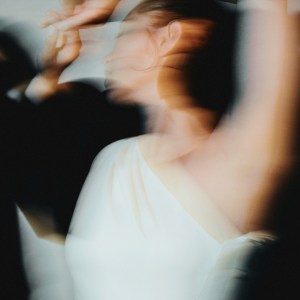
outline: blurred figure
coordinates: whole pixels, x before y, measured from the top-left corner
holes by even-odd
[[[79,0],[79,1],[74,0],[70,1],[66,0],[61,2],[65,10],[60,12],[54,11],[49,12],[47,16],[40,24],[43,28],[54,24],[57,29],[63,31],[67,31],[77,29],[83,26],[89,26],[89,25],[105,23],[109,19],[115,8],[119,2],[119,0],[111,0],[97,1],[99,0],[83,1]]]
[[[57,84],[61,73],[77,57],[80,44],[77,31],[70,33],[68,37],[73,43],[67,54],[60,53],[59,60],[56,59],[57,50],[56,45],[57,31],[48,37],[38,73],[26,51],[22,48],[18,39],[18,25],[14,24],[14,35],[10,34],[8,28],[3,28],[8,32],[1,32],[1,107],[0,111],[1,133],[1,208],[1,238],[5,260],[5,266],[1,272],[1,299],[25,299],[27,294],[25,277],[23,279],[23,267],[20,260],[18,231],[15,204],[21,207],[25,214],[19,213],[24,266],[31,276],[27,276],[30,286],[30,299],[38,299],[45,297],[65,300],[72,296],[68,278],[68,273],[64,265],[63,248],[60,244],[67,232],[79,192],[95,156],[103,147],[118,139],[138,134],[141,130],[139,111],[134,107],[125,107],[109,104],[105,95],[91,85],[89,80],[62,84]],[[51,238],[52,244],[45,242],[43,237]]]
[[[36,114],[34,119],[35,129],[35,151],[34,166],[35,172],[33,181],[34,187],[28,200],[23,197],[20,205],[31,214],[36,210],[36,215],[43,214],[43,210],[48,210],[56,225],[56,231],[64,236],[68,232],[69,225],[78,196],[91,164],[97,153],[108,144],[119,139],[140,134],[142,130],[142,124],[139,109],[133,106],[129,107],[123,107],[109,102],[105,92],[99,91],[93,84],[93,80],[87,78],[76,81],[64,83],[59,83],[61,74],[79,55],[81,44],[78,29],[62,33],[53,27],[47,38],[46,43],[41,55],[41,70],[31,81],[25,92],[25,97],[36,104]]]
[[[214,75],[216,61],[207,62],[207,57],[226,34],[222,29],[232,21],[214,1],[146,0],[136,6],[125,18],[112,53],[106,59],[106,84],[111,98],[118,103],[131,103],[141,105],[146,113],[148,134],[114,143],[103,150],[96,159],[82,190],[66,242],[66,257],[73,282],[75,299],[173,299],[253,299],[254,289],[252,278],[261,273],[247,262],[253,249],[262,249],[276,238],[270,231],[269,217],[274,198],[292,164],[292,146],[295,128],[295,109],[297,105],[297,64],[295,42],[295,28],[285,12],[286,1],[241,1],[241,9],[254,8],[244,19],[246,31],[238,55],[239,64],[243,71],[243,77],[238,76],[235,100],[221,99],[213,93],[215,99],[200,97],[202,90],[209,88],[203,75],[200,81],[194,80],[199,71]],[[53,25],[68,42],[69,29],[92,22],[85,14],[74,13],[48,23]],[[63,54],[73,44],[61,43],[57,35],[56,44]],[[107,20],[107,13],[103,13],[100,19]]]
[[[220,30],[227,20],[221,9],[211,1],[157,1],[141,1],[124,20],[113,51],[106,59],[106,84],[110,89],[110,97],[119,103],[135,103],[145,107],[149,134],[135,139],[122,140],[106,148],[96,160],[80,196],[80,200],[67,239],[66,254],[74,282],[75,294],[80,299],[119,299],[192,299],[196,298],[213,299],[232,299],[238,296],[237,290],[242,286],[238,278],[247,278],[251,271],[245,268],[245,277],[229,273],[227,269],[238,272],[240,265],[227,265],[239,256],[241,265],[247,252],[242,250],[245,245],[262,244],[275,238],[267,232],[270,227],[268,221],[269,207],[282,179],[290,170],[290,147],[294,125],[295,89],[296,74],[292,64],[296,62],[292,36],[294,32],[284,12],[284,2],[267,2],[254,8],[258,11],[248,16],[246,39],[239,53],[244,75],[238,81],[238,89],[234,106],[224,114],[232,104],[216,96],[213,103],[203,98],[198,99],[202,89],[209,88],[201,79],[195,87],[195,76],[205,65],[208,52],[224,33]],[[72,16],[53,25],[60,29],[72,28]],[[76,14],[82,19],[75,26],[91,22],[82,14]],[[206,73],[214,69],[215,61],[211,61]],[[241,7],[251,6],[250,1],[244,1]],[[229,286],[233,287],[226,294],[223,289]],[[289,80],[282,82],[282,74]],[[280,63],[286,57],[285,65]],[[221,281],[216,280],[221,273]]]

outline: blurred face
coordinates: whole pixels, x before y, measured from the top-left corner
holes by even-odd
[[[119,101],[130,101],[138,102],[137,95],[141,90],[145,89],[155,81],[153,75],[153,67],[155,64],[155,59],[156,55],[155,50],[155,44],[151,35],[147,28],[149,19],[145,16],[135,18],[134,20],[124,21],[121,26],[113,51],[108,55],[105,61],[105,68],[106,84],[107,88],[111,89],[111,97]]]

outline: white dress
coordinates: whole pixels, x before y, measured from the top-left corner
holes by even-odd
[[[113,143],[101,152],[95,161],[80,196],[65,247],[43,239],[36,235],[23,213],[19,209],[19,221],[24,265],[30,289],[30,300],[185,300],[242,300],[244,295],[249,296],[249,291],[253,286],[253,279],[260,273],[259,264],[269,254],[263,249],[275,238],[271,235],[264,232],[258,232],[227,238],[222,242],[213,237],[213,224],[220,233],[229,227],[222,215],[218,215],[207,197],[188,183],[190,178],[178,177],[176,168],[167,168],[172,184],[179,188],[174,190],[153,171],[153,166],[146,161],[141,153],[137,137]],[[190,197],[192,205],[188,204]]]
[[[113,143],[102,151],[95,160],[89,175],[81,193],[66,243],[66,257],[73,280],[75,300],[192,300],[225,299],[221,297],[229,283],[224,283],[224,275],[218,285],[218,292],[212,283],[217,277],[215,267],[220,256],[227,248],[223,246],[239,244],[248,239],[248,234],[225,243],[221,243],[210,235],[182,206],[176,198],[154,173],[145,160],[139,149],[138,138],[132,138]]]

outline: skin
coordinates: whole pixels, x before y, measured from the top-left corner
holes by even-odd
[[[285,15],[283,5],[274,3],[274,9],[267,13],[257,14],[250,19],[248,38],[245,42],[248,51],[253,51],[243,63],[247,80],[247,88],[242,91],[239,101],[232,114],[221,121],[219,126],[215,127],[218,116],[213,112],[194,105],[195,102],[185,85],[185,77],[184,66],[195,49],[198,40],[209,42],[209,33],[214,25],[206,20],[176,21],[161,28],[155,29],[149,26],[150,17],[143,15],[123,24],[120,35],[113,51],[109,56],[106,63],[106,73],[112,88],[111,96],[117,101],[125,102],[130,101],[144,106],[148,113],[149,135],[140,140],[140,146],[144,156],[160,178],[167,182],[170,163],[178,165],[203,190],[215,207],[215,216],[221,216],[228,221],[226,227],[218,231],[208,227],[218,240],[253,231],[268,229],[267,219],[274,195],[288,173],[291,165],[291,144],[293,132],[293,121],[295,117],[297,71],[295,67],[296,56],[294,50],[294,26]],[[200,211],[206,204],[192,203],[193,210]],[[192,38],[196,39],[196,43],[186,43]],[[197,219],[197,213],[193,216]]]
[[[150,33],[147,30],[148,20],[141,18],[137,21],[129,21],[123,22],[115,44],[114,50],[110,54],[105,60],[105,74],[108,87],[112,88],[112,96],[116,101],[125,102],[129,101],[142,104],[146,102],[151,103],[157,99],[157,94],[155,81],[158,75],[158,70],[156,67],[152,68],[153,62],[155,58],[155,46],[152,42]],[[142,95],[145,91],[150,92],[147,97],[142,97]],[[160,103],[161,101],[156,102]]]
[[[63,11],[49,11],[47,15],[40,23],[40,27],[47,27],[52,25],[61,31],[65,31],[72,30],[92,25],[105,23],[112,13],[115,8],[118,4],[120,0],[91,0],[87,1],[67,0],[62,2]]]
[[[297,83],[298,75],[295,45],[296,25],[285,16],[284,1],[274,1],[270,10],[248,15],[246,30],[240,37],[244,45],[237,54],[238,62],[243,72],[244,81],[237,79],[239,94],[236,106],[230,115],[223,117],[216,127],[219,116],[214,112],[197,106],[186,85],[185,66],[193,52],[208,43],[215,24],[208,20],[194,20],[176,21],[159,28],[154,28],[149,25],[150,17],[146,15],[138,16],[123,23],[113,51],[106,59],[106,74],[108,86],[112,88],[111,96],[115,101],[142,105],[147,113],[148,134],[139,139],[140,148],[149,165],[170,189],[174,190],[174,182],[170,179],[174,174],[174,166],[180,170],[180,180],[191,182],[208,196],[209,203],[198,203],[196,198],[186,196],[180,200],[189,213],[207,229],[217,239],[222,240],[251,231],[269,229],[267,221],[273,198],[293,164],[291,150],[295,132],[294,120],[297,103]],[[59,32],[65,34],[74,29],[72,15],[48,24],[53,24]],[[78,49],[78,44],[65,39],[56,52],[73,53],[63,50],[67,47],[74,47]],[[91,20],[79,9],[76,15],[82,20],[75,26],[84,26]],[[201,212],[213,205],[213,222],[208,222]],[[59,25],[61,20],[70,25],[62,29]],[[67,57],[61,56],[65,58],[66,66],[71,60]],[[193,188],[184,189],[184,195]],[[173,193],[180,194],[176,187]],[[187,198],[192,198],[191,202],[187,204]]]

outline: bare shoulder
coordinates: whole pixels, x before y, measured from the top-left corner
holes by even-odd
[[[208,195],[209,199],[215,203],[228,218],[241,232],[245,232],[264,229],[264,220],[267,216],[268,211],[272,204],[272,200],[280,183],[280,178],[284,176],[285,172],[273,169],[268,161],[264,160],[262,155],[261,159],[249,156],[245,156],[241,148],[224,140],[226,136],[220,136],[215,139],[210,140],[205,147],[195,151],[189,155],[184,159],[183,164],[186,169],[193,177],[202,190]]]

